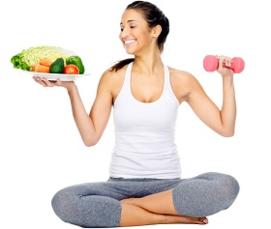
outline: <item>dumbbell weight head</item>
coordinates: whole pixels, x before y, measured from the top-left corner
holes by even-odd
[[[205,57],[203,61],[203,66],[206,71],[211,72],[217,70],[217,69],[219,65],[219,63],[218,58],[212,55],[209,55],[205,56]]]
[[[232,58],[232,60],[231,67],[234,73],[239,73],[243,71],[245,64],[243,59],[239,57],[236,57]]]

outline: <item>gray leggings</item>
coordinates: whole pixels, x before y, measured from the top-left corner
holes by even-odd
[[[227,208],[233,203],[239,192],[239,185],[235,178],[229,175],[211,172],[212,173],[205,173],[190,179],[179,179],[181,178],[169,179],[141,178],[114,178],[110,177],[106,182],[96,182],[74,185],[63,189],[56,193],[52,200],[52,206],[57,216],[61,218],[63,221],[83,227],[118,227],[120,222],[121,206],[120,200],[133,197],[141,197],[173,188],[173,200],[175,208],[178,214],[190,216],[208,216]]]

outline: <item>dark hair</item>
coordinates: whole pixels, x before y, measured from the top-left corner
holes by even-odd
[[[161,52],[163,51],[165,41],[169,32],[169,21],[168,19],[158,7],[151,3],[146,1],[134,1],[126,7],[126,11],[128,9],[132,9],[139,10],[142,12],[145,19],[148,24],[149,27],[152,28],[156,26],[156,25],[160,25],[162,28],[162,30],[159,36],[157,41],[158,47]],[[130,59],[125,59],[120,61],[116,64],[111,67],[111,71],[117,71],[126,65],[134,61],[134,58],[128,58]]]

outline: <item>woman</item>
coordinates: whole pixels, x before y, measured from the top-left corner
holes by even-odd
[[[223,56],[219,57],[219,71],[223,80],[223,106],[221,110],[210,100],[195,77],[187,72],[169,68],[163,64],[160,56],[169,30],[169,21],[156,6],[148,2],[137,1],[128,5],[121,18],[121,31],[119,37],[127,53],[133,54],[134,58],[121,61],[103,74],[100,80],[95,101],[88,116],[81,101],[76,85],[72,82],[51,82],[44,78],[34,78],[37,82],[44,86],[61,86],[66,88],[71,100],[73,115],[83,141],[88,146],[94,146],[100,139],[108,121],[112,105],[114,109],[114,117],[116,141],[112,156],[109,179],[104,182],[96,182],[71,186],[61,190],[52,198],[52,205],[55,212],[63,221],[85,227],[109,227],[175,223],[208,224],[207,217],[229,207],[235,199],[239,191],[239,185],[235,178],[229,175],[217,173],[206,173],[190,179],[180,179],[180,164],[174,140],[175,124],[178,106],[184,101],[188,103],[201,120],[222,136],[233,136],[236,114],[233,79],[233,72],[225,67],[230,65],[231,59]]]

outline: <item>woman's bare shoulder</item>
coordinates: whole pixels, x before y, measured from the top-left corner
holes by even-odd
[[[169,67],[171,77],[172,77],[177,80],[182,81],[186,81],[193,80],[193,78],[195,78],[193,74],[189,72],[184,70],[180,70],[175,68]]]
[[[124,67],[120,69],[117,71],[111,70],[111,68],[106,69],[102,75],[100,79],[100,84],[102,84],[105,86],[106,90],[110,91],[110,93],[114,102],[115,98],[119,91],[124,80],[124,76],[126,71],[127,66],[124,66]]]
[[[172,87],[175,94],[180,101],[187,100],[189,95],[191,92],[194,84],[197,83],[197,80],[194,75],[189,72],[184,70],[180,70],[175,68],[169,67],[171,81],[172,83]]]
[[[123,75],[126,69],[126,66],[121,69],[117,71],[112,70],[111,67],[105,70],[102,75],[101,77],[102,77],[109,81],[115,80],[119,78]]]
[[[117,71],[111,70],[111,67],[105,70],[102,75],[100,79],[100,81],[102,81],[106,84],[110,85],[114,87],[114,85],[118,84],[122,79],[124,75],[126,70],[126,66],[121,69]]]

